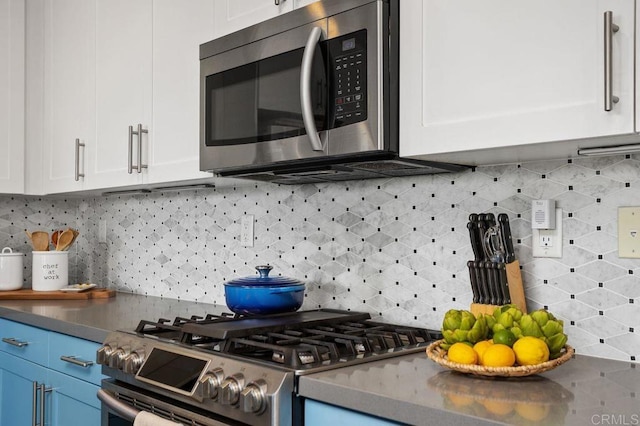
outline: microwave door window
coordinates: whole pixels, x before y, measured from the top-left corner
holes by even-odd
[[[208,119],[206,123],[207,145],[212,146],[245,144],[296,137],[305,134],[300,102],[300,66],[304,49],[299,49],[206,77],[206,81],[208,97],[207,102]],[[325,67],[322,53],[318,52],[314,65],[313,99],[318,130],[324,130],[326,126],[326,93],[327,89]]]

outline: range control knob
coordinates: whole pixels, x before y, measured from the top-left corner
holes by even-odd
[[[239,405],[242,411],[249,413],[261,413],[266,407],[266,401],[267,383],[263,380],[260,379],[253,382],[249,383],[241,393],[239,399]]]
[[[211,399],[215,400],[218,396],[219,390],[224,379],[224,371],[220,368],[216,368],[204,374],[200,381],[200,393],[203,399]]]
[[[104,344],[103,346],[99,348],[96,352],[96,361],[98,364],[107,365],[112,354],[114,349],[113,348],[110,344]]]
[[[220,388],[220,403],[224,405],[234,405],[238,403],[239,397],[242,390],[244,386],[244,376],[241,374],[236,374],[225,378]]]
[[[124,362],[122,368],[125,373],[136,374],[142,365],[145,358],[145,354],[143,349],[139,349],[132,352],[124,358]]]
[[[122,370],[124,364],[124,360],[129,353],[129,349],[126,347],[119,347],[113,351],[109,357],[109,364],[108,362],[109,367]]]

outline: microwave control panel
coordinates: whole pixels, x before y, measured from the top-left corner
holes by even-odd
[[[329,61],[333,99],[332,105],[330,128],[336,128],[362,121],[367,120],[367,78],[366,29],[347,35],[328,40]]]

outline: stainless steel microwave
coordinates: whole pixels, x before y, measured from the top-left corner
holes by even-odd
[[[398,158],[398,46],[399,0],[323,0],[207,43],[200,46],[201,127],[200,168],[224,176],[233,176],[282,183],[300,183],[419,174],[460,170],[459,166]]]

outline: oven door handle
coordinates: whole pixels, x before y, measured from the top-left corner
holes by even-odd
[[[135,418],[139,413],[140,411],[118,400],[105,390],[101,389],[97,393],[97,397],[103,403],[112,411],[117,415],[125,419],[125,420],[133,422]]]
[[[302,115],[304,126],[310,141],[311,146],[314,151],[323,151],[322,142],[319,136],[315,123],[315,118],[313,112],[311,93],[311,85],[312,69],[314,54],[323,30],[319,27],[314,27],[310,33],[304,50],[301,67],[300,86],[300,95]]]

